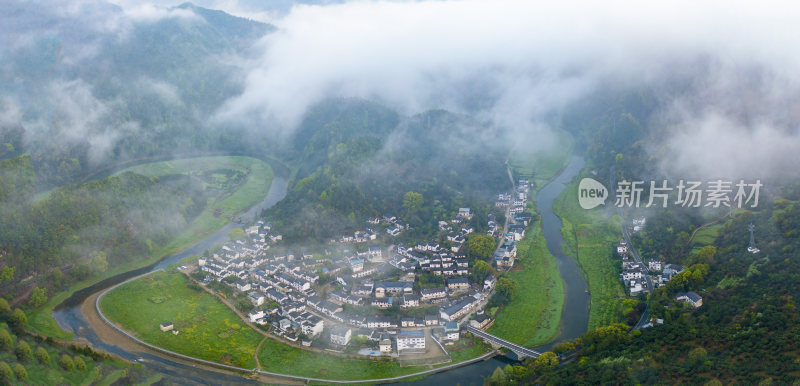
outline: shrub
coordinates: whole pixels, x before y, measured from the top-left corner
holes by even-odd
[[[9,349],[11,348],[13,344],[13,340],[11,335],[7,330],[1,329],[0,330],[0,349],[5,350]]]
[[[77,356],[75,356],[73,360],[74,363],[76,368],[81,371],[86,371],[87,367],[86,363],[84,361],[81,357]]]
[[[26,362],[30,360],[32,356],[32,350],[28,344],[25,341],[19,340],[14,351],[19,361]]]
[[[35,354],[36,358],[44,365],[48,365],[48,364],[50,360],[49,353],[42,347],[40,346],[36,348]]]
[[[12,368],[5,362],[0,362],[0,381],[1,381],[5,384],[10,384],[14,381],[14,376]]]
[[[28,374],[25,368],[22,364],[17,363],[14,367],[14,372],[18,380],[23,381],[28,377]]]
[[[65,370],[67,371],[71,371],[75,368],[75,364],[71,357],[65,354],[64,354],[60,357],[59,362],[59,366]]]

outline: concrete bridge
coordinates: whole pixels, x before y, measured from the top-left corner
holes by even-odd
[[[467,325],[466,330],[476,336],[492,344],[504,347],[510,350],[516,354],[520,360],[527,357],[536,358],[542,354],[537,351],[533,350],[507,341],[490,334],[474,327]]]

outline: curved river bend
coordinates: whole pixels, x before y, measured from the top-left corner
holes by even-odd
[[[189,257],[201,254],[206,250],[228,240],[228,232],[240,224],[230,223],[215,233],[183,250],[167,257],[152,265],[110,278],[80,291],[77,291],[54,311],[53,316],[62,328],[75,334],[75,338],[82,338],[89,342],[96,349],[116,355],[130,361],[139,361],[147,368],[161,374],[172,383],[189,385],[208,384],[257,383],[240,376],[196,367],[144,352],[133,352],[103,341],[95,332],[81,311],[81,304],[90,295],[133,276],[162,269]],[[278,168],[273,166],[275,173],[268,192],[264,200],[247,211],[242,217],[252,218],[260,213],[262,209],[270,207],[285,197],[288,185],[287,177],[283,175],[279,176]]]
[[[178,253],[169,256],[153,265],[108,279],[86,289],[76,292],[54,312],[53,316],[62,328],[89,342],[97,349],[111,353],[131,361],[140,361],[145,367],[161,374],[171,382],[178,384],[234,384],[257,383],[240,376],[196,367],[160,356],[139,352],[129,351],[104,341],[97,335],[81,312],[81,303],[91,294],[131,277],[164,268],[191,256],[201,254],[206,250],[227,240],[229,230],[239,226],[232,223],[203,240]],[[565,302],[558,336],[551,342],[538,349],[547,351],[557,342],[574,339],[587,331],[590,298],[585,281],[575,260],[564,253],[562,249],[564,242],[561,232],[562,221],[552,212],[553,202],[585,164],[581,156],[573,156],[568,164],[556,178],[540,190],[536,198],[537,207],[542,217],[542,226],[548,250],[557,259],[557,265],[565,285]],[[505,357],[495,357],[490,359],[428,376],[420,381],[405,384],[428,385],[455,384],[480,384],[498,367],[503,367],[516,361]],[[287,194],[287,177],[278,175],[277,171],[268,193],[262,203],[251,208],[244,216],[250,219],[263,209],[270,207],[282,199]]]
[[[553,213],[552,207],[555,200],[586,163],[582,157],[575,155],[557,177],[538,192],[536,199],[536,206],[542,217],[542,227],[548,250],[557,259],[557,265],[565,286],[565,302],[562,312],[561,325],[557,337],[549,343],[538,348],[537,351],[549,351],[556,342],[572,340],[587,332],[589,314],[590,296],[586,283],[574,258],[566,255],[561,248],[564,243],[561,231],[562,223],[559,217]],[[501,356],[448,371],[431,375],[419,381],[406,384],[438,386],[451,384],[472,385],[482,385],[485,378],[489,377],[497,367],[501,368],[518,362]]]

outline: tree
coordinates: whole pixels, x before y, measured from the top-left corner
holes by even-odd
[[[543,371],[549,371],[557,367],[559,363],[558,357],[555,353],[551,352],[546,352],[541,355],[535,360],[535,364],[537,368]]]
[[[568,342],[561,342],[553,346],[553,350],[556,354],[560,354],[569,352],[573,351],[576,347],[575,343],[567,341]]]
[[[700,263],[712,265],[715,263],[714,257],[716,256],[717,251],[716,247],[712,245],[708,245],[700,249],[697,253],[697,262]]]
[[[11,348],[13,344],[13,339],[11,335],[8,331],[4,329],[0,329],[0,349],[7,350]]]
[[[16,267],[6,266],[5,265],[0,273],[0,285],[4,282],[11,281],[15,273]]]
[[[492,374],[492,375],[487,378],[485,383],[488,385],[504,385],[507,381],[507,377],[504,371],[498,366]]]
[[[494,273],[494,269],[485,261],[480,260],[475,263],[473,268],[471,276],[473,281],[479,284],[483,283],[483,282],[488,275]]]
[[[47,366],[50,360],[49,354],[46,350],[46,349],[40,346],[36,348],[35,355],[35,356],[39,362],[46,366]]]
[[[63,273],[60,269],[56,268],[52,271],[51,275],[51,279],[52,283],[55,288],[61,288],[63,285]]]
[[[31,359],[32,355],[32,350],[26,342],[22,340],[18,340],[17,344],[14,351],[19,361],[23,362],[27,362]]]
[[[106,253],[102,251],[93,251],[89,256],[89,260],[88,262],[89,266],[92,271],[101,273],[106,271],[108,267],[108,262]]]
[[[423,204],[424,200],[422,194],[410,191],[404,194],[403,201],[403,207],[410,211],[415,211],[421,208]]]
[[[22,364],[18,363],[14,365],[14,372],[18,380],[23,381],[28,378],[28,374],[25,368]]]
[[[478,234],[474,233],[469,235],[467,242],[468,250],[470,255],[482,260],[487,260],[492,257],[495,247],[495,240],[491,236],[484,234]]]
[[[0,362],[0,380],[2,380],[3,384],[13,384],[14,378],[14,374],[12,368],[5,362]]]
[[[59,366],[63,369],[67,371],[71,371],[75,368],[75,364],[71,357],[63,353],[59,360]]]
[[[9,315],[11,314],[11,309],[9,304],[7,300],[3,298],[0,298],[0,318],[4,319],[5,318]]]
[[[527,367],[519,365],[511,366],[513,365],[507,365],[504,370],[506,374],[509,381],[516,383],[520,383],[529,376],[529,371]]]
[[[700,347],[698,347],[689,351],[688,356],[688,360],[690,364],[697,364],[701,362],[706,358],[707,352],[704,348]]]
[[[240,228],[235,228],[230,230],[228,235],[231,240],[238,240],[246,238],[246,234],[244,230]]]
[[[16,308],[12,314],[9,320],[10,324],[15,328],[19,329],[23,329],[27,322],[27,317],[24,312],[20,308]]]
[[[248,299],[248,298],[245,297],[238,299],[236,303],[236,307],[239,311],[244,312],[246,313],[251,311],[254,307],[253,303]]]
[[[73,359],[76,369],[80,370],[81,371],[86,371],[87,367],[86,363],[85,362],[81,357],[77,356],[76,355]]]
[[[35,287],[33,290],[29,300],[29,305],[32,307],[37,308],[45,304],[48,300],[47,293],[46,289],[44,288]]]
[[[512,279],[504,277],[501,277],[496,284],[496,292],[500,294],[506,298],[510,301],[514,298],[518,290],[518,286],[517,282]]]

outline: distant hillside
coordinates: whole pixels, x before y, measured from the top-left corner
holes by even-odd
[[[77,10],[50,9],[39,4],[27,2],[4,2],[0,7],[0,13],[14,15],[10,24],[0,28],[0,41],[7,43],[0,48],[0,108],[9,118],[0,121],[0,141],[19,145],[24,135],[24,148],[0,151],[0,157],[11,156],[22,150],[30,152],[42,188],[68,183],[99,164],[181,151],[223,150],[253,145],[252,138],[244,142],[241,135],[209,126],[208,119],[225,100],[242,92],[242,81],[236,58],[246,58],[248,48],[259,39],[274,30],[273,26],[186,3],[163,11],[163,15],[151,18],[131,17],[113,4],[91,3],[76,5]]]

